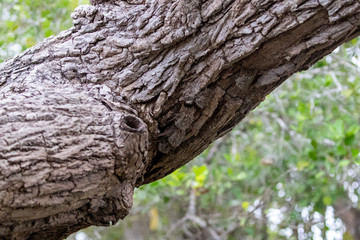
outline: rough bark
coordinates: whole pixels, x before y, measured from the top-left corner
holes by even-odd
[[[160,179],[191,160],[205,149],[211,142],[227,133],[272,91],[295,72],[306,69],[341,44],[360,34],[360,4],[358,0],[144,0],[94,0],[91,5],[78,7],[72,15],[74,27],[45,41],[0,65],[0,239],[59,239],[87,225],[105,225],[124,217],[131,207],[134,187]]]

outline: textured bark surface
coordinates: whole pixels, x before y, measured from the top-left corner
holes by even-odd
[[[74,27],[45,41],[0,65],[0,239],[60,239],[80,228],[90,225],[107,225],[125,216],[131,207],[134,187],[160,179],[183,165],[200,153],[213,141],[227,133],[271,92],[292,74],[309,67],[338,46],[360,34],[360,2],[355,0],[146,0],[121,1],[117,0],[94,0],[91,5],[78,7],[72,15]]]

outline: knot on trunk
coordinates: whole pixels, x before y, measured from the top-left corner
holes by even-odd
[[[144,122],[137,117],[130,115],[125,115],[122,120],[121,127],[123,130],[135,133],[141,133],[145,131],[146,126]]]
[[[116,153],[115,173],[120,182],[129,181],[133,183],[138,182],[142,182],[143,177],[145,169],[147,165],[148,134],[147,126],[143,120],[133,114],[127,113],[122,113],[119,119],[115,119],[114,132],[115,136],[115,144],[118,149],[114,150],[115,155]]]

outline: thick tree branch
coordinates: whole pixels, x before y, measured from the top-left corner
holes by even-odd
[[[189,161],[204,150],[211,142],[227,133],[271,92],[292,74],[307,68],[341,44],[360,34],[360,5],[358,0],[223,0],[199,1],[182,0],[146,1],[94,0],[92,6],[79,6],[72,15],[74,27],[51,38],[0,65],[0,239],[57,239],[87,225],[106,225],[125,216],[130,209],[133,188],[162,178]]]
[[[9,236],[16,239],[42,239],[44,233],[28,235],[34,230],[34,224],[49,232],[47,238],[58,238],[60,228],[64,234],[71,229],[75,230],[90,224],[108,224],[126,216],[132,205],[133,190],[136,182],[143,177],[146,161],[147,127],[134,113],[114,106],[112,110],[101,98],[101,94],[106,94],[106,89],[96,87],[83,92],[80,86],[64,84],[60,88],[54,84],[47,84],[34,80],[43,76],[33,76],[32,82],[25,85],[15,82],[4,87],[0,105],[0,174],[0,237]]]
[[[360,210],[352,206],[353,204],[350,199],[346,198],[348,197],[345,197],[337,199],[333,206],[335,212],[335,216],[340,218],[344,224],[348,233],[352,236],[354,240],[360,240]]]

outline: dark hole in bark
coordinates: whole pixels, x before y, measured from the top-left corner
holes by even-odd
[[[142,131],[144,126],[142,122],[137,118],[133,116],[129,115],[128,116],[124,116],[123,121],[124,121],[124,125],[130,130],[135,131]]]

